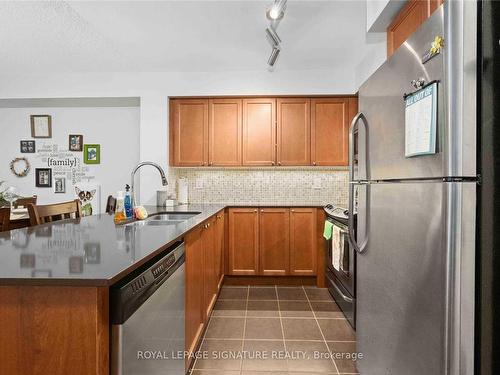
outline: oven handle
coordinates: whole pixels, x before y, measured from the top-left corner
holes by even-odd
[[[326,276],[330,282],[330,284],[334,287],[338,294],[340,294],[344,301],[348,303],[353,303],[353,298],[349,297],[345,295],[331,278],[327,275]]]
[[[369,190],[370,186],[368,182],[369,180],[369,170],[367,150],[368,144],[368,124],[365,115],[360,111],[353,119],[349,129],[349,191],[348,214],[348,237],[350,245],[360,254],[366,250],[369,232],[368,225]],[[366,207],[365,211],[366,217],[366,226],[364,239],[359,245],[356,239],[354,232],[354,201],[355,185],[365,185],[366,203]],[[365,131],[365,148],[364,152],[365,160],[365,180],[354,180],[354,133],[358,125],[360,119]]]

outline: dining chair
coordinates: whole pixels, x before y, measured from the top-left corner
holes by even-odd
[[[10,230],[10,207],[6,207],[4,208],[0,208],[0,232],[6,231]]]
[[[13,202],[13,207],[16,208],[22,207],[26,207],[30,204],[35,204],[36,206],[37,199],[37,195],[33,195],[32,197],[22,197]]]
[[[73,218],[78,218],[82,217],[81,202],[77,199],[72,201],[47,205],[39,205],[29,204],[28,209],[31,226],[42,224],[55,221]]]
[[[116,198],[115,198],[111,195],[109,195],[107,199],[106,209],[106,213],[110,214],[114,214],[115,213],[116,205]]]

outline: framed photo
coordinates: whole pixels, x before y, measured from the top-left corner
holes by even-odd
[[[35,183],[36,187],[38,187],[47,188],[52,187],[52,169],[48,168],[36,168],[35,171]]]
[[[21,140],[20,143],[20,152],[23,153],[35,153],[35,141],[31,140]]]
[[[66,188],[65,184],[66,182],[66,178],[62,177],[55,177],[54,180],[54,192],[57,193],[66,193]]]
[[[87,164],[100,164],[100,145],[98,144],[87,144],[85,145],[84,146],[84,163]]]
[[[51,115],[30,115],[31,125],[31,136],[34,138],[52,138]]]
[[[83,147],[83,135],[69,135],[69,151],[82,151]]]

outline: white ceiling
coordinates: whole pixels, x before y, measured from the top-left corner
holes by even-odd
[[[271,49],[265,37],[264,30],[268,23],[265,17],[266,8],[273,0],[255,1],[42,1],[36,2],[0,1],[0,72],[86,72],[191,71],[264,70]],[[299,70],[353,68],[364,57],[366,45],[366,28],[365,1],[357,0],[335,1],[289,0],[285,17],[279,26],[278,33],[283,41],[282,50],[276,69]]]

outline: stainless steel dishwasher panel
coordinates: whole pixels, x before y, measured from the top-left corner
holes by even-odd
[[[185,326],[184,303],[185,293],[184,254],[181,259],[176,260],[182,264],[173,265],[172,268],[177,267],[138,308],[121,324],[112,324],[111,365],[113,375],[185,375],[185,362],[183,356],[185,345]],[[148,288],[147,283],[144,289]]]

